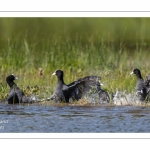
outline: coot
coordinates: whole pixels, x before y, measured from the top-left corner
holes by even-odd
[[[141,73],[139,69],[135,68],[131,73],[131,74],[135,74],[137,78],[136,88],[136,92],[138,96],[139,94],[139,98],[142,102],[143,101],[147,98],[149,98],[150,92],[149,93],[150,89],[150,75],[147,76],[145,82],[144,79],[142,77]]]
[[[11,74],[13,75],[9,75],[6,79],[6,81],[10,88],[10,91],[8,96],[6,100],[8,101],[8,104],[24,103],[31,103],[35,101],[30,99],[32,98],[30,98],[25,96],[25,95],[21,89],[20,91],[20,89],[14,82],[14,80],[18,79],[15,75]]]
[[[109,102],[110,99],[108,93],[105,91],[101,89],[101,83],[99,82],[100,78],[99,76],[87,76],[83,78],[81,78],[67,85],[65,83],[63,78],[64,74],[62,70],[57,70],[51,75],[56,75],[58,79],[58,82],[54,92],[52,96],[51,95],[51,99],[55,100],[56,102],[65,101],[63,102],[69,103],[69,99],[72,98],[74,100],[78,100],[80,99],[92,89],[94,89],[94,93],[96,91],[98,94],[99,95],[99,99],[105,101]]]

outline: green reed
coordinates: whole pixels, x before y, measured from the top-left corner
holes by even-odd
[[[9,91],[9,88],[5,80],[8,75],[13,73],[20,79],[14,82],[28,95],[35,94],[40,94],[44,97],[51,95],[56,85],[57,78],[51,75],[57,69],[62,69],[64,72],[64,79],[67,84],[79,78],[90,75],[97,75],[102,77],[101,81],[104,85],[102,88],[106,89],[110,93],[118,90],[131,92],[134,91],[136,80],[135,76],[129,76],[133,68],[137,68],[141,69],[144,78],[149,72],[150,65],[149,64],[150,57],[149,46],[147,40],[149,37],[149,30],[147,31],[149,19],[145,18],[71,18],[0,18],[0,30],[4,32],[0,35],[1,40],[0,51],[1,52],[0,59],[0,70],[1,74],[0,83],[0,99],[6,98]],[[39,77],[38,72],[39,67],[43,69],[43,75]]]

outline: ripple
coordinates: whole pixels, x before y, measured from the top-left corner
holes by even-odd
[[[9,133],[39,133],[107,133],[111,132],[116,133],[126,133],[145,132],[143,133],[149,132],[150,124],[150,119],[149,121],[150,114],[150,110],[148,107],[138,106],[80,106],[66,106],[62,107],[56,106],[46,106],[39,105],[41,106],[35,105],[17,105],[13,106],[0,104],[0,110],[1,120],[8,120],[8,124],[1,123],[0,125],[6,127],[2,130],[0,132]]]

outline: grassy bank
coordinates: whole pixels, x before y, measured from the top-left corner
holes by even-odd
[[[137,68],[141,69],[144,78],[149,72],[150,65],[149,62],[150,58],[149,45],[150,34],[148,28],[149,18],[0,18],[1,21],[0,26],[1,33],[0,37],[1,41],[0,50],[0,70],[1,74],[0,83],[0,99],[4,99],[8,95],[9,88],[6,83],[5,78],[10,74],[15,74],[20,79],[15,83],[24,90],[27,95],[31,93],[37,93],[45,95],[51,95],[55,86],[57,81],[56,77],[50,75],[57,69],[62,69],[65,74],[65,82],[69,83],[79,78],[89,75],[98,75],[102,77],[103,88],[110,92],[115,92],[117,89],[122,91],[126,90],[130,92],[134,91],[136,80],[134,76],[129,76],[133,68]],[[40,78],[38,74],[38,69],[43,67],[43,74]]]

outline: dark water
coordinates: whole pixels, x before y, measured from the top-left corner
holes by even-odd
[[[0,132],[7,133],[32,133],[36,132],[37,133],[107,133],[111,132],[116,133],[134,133],[139,132],[141,133],[150,132],[150,109],[145,107],[121,106],[51,106],[33,105],[27,106],[29,105],[12,105],[0,104]]]

